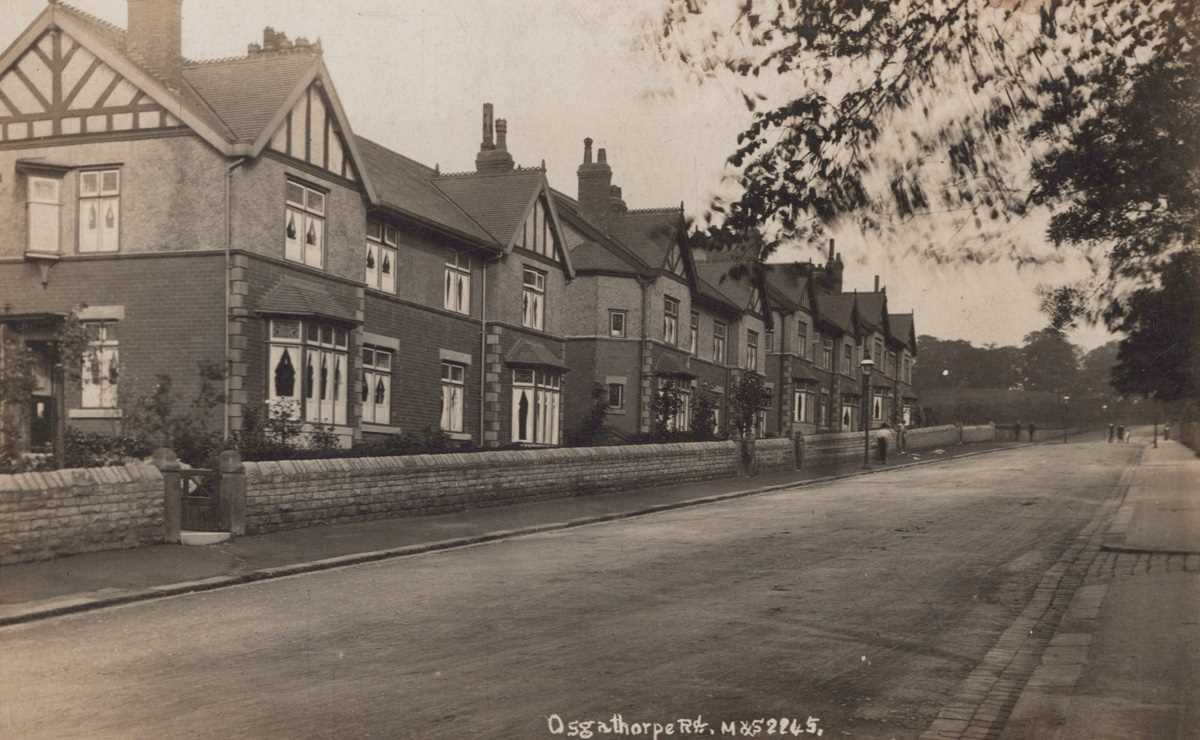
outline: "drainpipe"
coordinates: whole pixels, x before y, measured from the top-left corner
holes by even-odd
[[[482,450],[485,446],[486,402],[486,385],[487,363],[486,359],[487,349],[487,279],[486,281],[488,267],[490,262],[498,262],[504,255],[496,255],[491,260],[485,252],[481,261],[481,290],[480,313],[481,336],[480,345],[481,349],[480,360],[480,397],[479,420],[479,445]]]
[[[224,310],[223,419],[223,441],[228,442],[230,435],[230,343],[231,337],[230,328],[232,265],[231,253],[232,247],[232,174],[245,163],[246,158],[242,157],[227,165],[225,181],[225,243],[224,247],[225,269]]]
[[[638,394],[638,411],[637,428],[639,434],[643,433],[642,426],[642,414],[643,406],[646,402],[643,386],[643,374],[645,370],[645,357],[647,342],[648,313],[649,305],[648,289],[650,282],[644,278],[638,280],[641,291],[641,308],[640,331],[638,346],[637,384]],[[647,427],[646,432],[652,431],[652,427]],[[650,425],[654,423],[651,418]],[[651,388],[651,394],[655,390]]]

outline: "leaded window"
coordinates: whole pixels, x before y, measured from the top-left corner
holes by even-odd
[[[84,327],[88,340],[88,349],[82,360],[81,387],[81,404],[82,408],[103,409],[118,409],[119,358],[118,325],[114,320],[102,322],[87,322]]]
[[[392,351],[366,345],[362,352],[361,397],[363,422],[385,425],[390,424],[390,413],[392,378]]]
[[[326,204],[326,194],[314,188],[289,179],[286,184],[285,237],[285,257],[289,260],[317,268],[323,267],[323,250],[325,238]]]
[[[458,313],[469,314],[471,298],[471,265],[469,256],[459,252],[455,252],[445,261],[444,282],[444,308]]]
[[[514,442],[554,445],[559,443],[561,395],[561,377],[558,371],[546,369],[517,368],[513,370],[512,393],[512,438]]]
[[[272,319],[269,344],[268,401],[273,413],[295,420],[324,424],[347,424],[348,370],[348,329],[323,322],[294,319]]]
[[[365,273],[366,286],[390,293],[396,293],[397,245],[397,232],[395,228],[375,221],[368,222],[366,246]]]
[[[120,220],[120,171],[115,169],[103,170],[86,170],[79,173],[79,252],[114,252],[119,250]]]
[[[440,425],[443,431],[460,433],[464,431],[465,378],[466,366],[459,363],[443,361],[441,365],[441,397],[442,403]]]
[[[543,330],[546,294],[546,273],[542,271],[526,266],[523,270],[522,315],[522,322],[523,326],[539,330]]]

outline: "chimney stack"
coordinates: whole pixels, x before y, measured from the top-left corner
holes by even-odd
[[[179,90],[182,79],[182,0],[128,0],[127,9],[128,17],[126,39],[129,53],[174,90]]]
[[[578,182],[577,198],[583,215],[594,224],[603,227],[610,208],[610,199],[612,195],[612,171],[607,163],[606,150],[601,147],[597,153],[597,162],[592,162],[592,147],[593,141],[590,137],[584,139],[584,154],[583,163],[577,168]]]
[[[877,273],[874,277],[874,292],[878,293],[880,290],[880,278]]]
[[[627,211],[627,207],[622,196],[622,191],[620,187],[615,185],[611,185],[609,191],[609,211],[615,213],[623,213]]]
[[[482,173],[501,173],[513,170],[514,164],[512,156],[508,153],[506,144],[507,124],[505,119],[493,120],[493,107],[491,103],[484,103],[482,120],[483,136],[479,152],[476,157],[476,171]]]
[[[833,262],[835,257],[835,239],[830,238],[829,243],[829,247],[827,263],[828,264]]]
[[[483,103],[483,113],[482,117],[483,133],[481,146],[481,150],[491,150],[495,148],[494,144],[493,135],[494,126],[493,121],[493,103]]]

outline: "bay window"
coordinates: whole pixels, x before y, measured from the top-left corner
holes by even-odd
[[[466,367],[462,364],[453,362],[443,361],[441,365],[441,398],[442,402],[440,425],[442,431],[460,433],[464,431],[465,376]]]
[[[561,376],[557,370],[516,368],[513,372],[512,389],[512,441],[527,443],[553,445],[559,443],[559,413],[561,402]]]
[[[268,401],[273,411],[295,420],[324,424],[345,425],[347,417],[348,330],[323,322],[294,319],[274,319],[270,321]]]
[[[444,281],[444,308],[458,313],[469,314],[471,297],[471,269],[470,258],[464,254],[456,252],[445,262]]]
[[[61,179],[39,176],[29,176],[27,180],[28,195],[27,200],[28,231],[27,238],[27,251],[44,254],[58,254],[61,249],[60,245]]]
[[[543,330],[544,322],[544,317],[546,285],[545,286],[546,273],[530,267],[523,267],[522,317],[523,326],[539,330]]]
[[[325,239],[326,199],[325,193],[316,189],[289,179],[286,184],[285,247],[285,259],[320,269],[323,265],[323,247]]]
[[[82,171],[79,175],[79,252],[116,252],[119,248],[120,204],[120,171],[115,169]]]
[[[377,222],[368,222],[366,249],[365,280],[367,286],[390,293],[395,293],[396,289],[395,275],[397,259],[397,232],[394,227]]]
[[[384,425],[390,424],[390,419],[392,351],[368,346],[362,350],[362,382],[361,393],[363,422]]]

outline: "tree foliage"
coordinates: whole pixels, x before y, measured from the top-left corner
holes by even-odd
[[[785,241],[807,240],[830,225],[849,219],[870,233],[889,237],[927,215],[946,222],[940,236],[932,230],[906,247],[936,261],[988,261],[1007,257],[1021,264],[1060,260],[1062,253],[1020,240],[1009,224],[1041,214],[1053,246],[1082,252],[1093,268],[1092,280],[1048,293],[1045,305],[1060,328],[1082,316],[1120,325],[1136,290],[1157,285],[1170,256],[1197,243],[1200,151],[1197,74],[1200,63],[1200,0],[1032,0],[1016,10],[1013,2],[978,0],[741,0],[732,6],[708,0],[666,0],[666,10],[642,40],[663,58],[679,64],[700,81],[732,77],[753,117],[727,161],[737,196],[712,202],[712,233],[733,235],[760,228],[769,234],[759,259]]]

